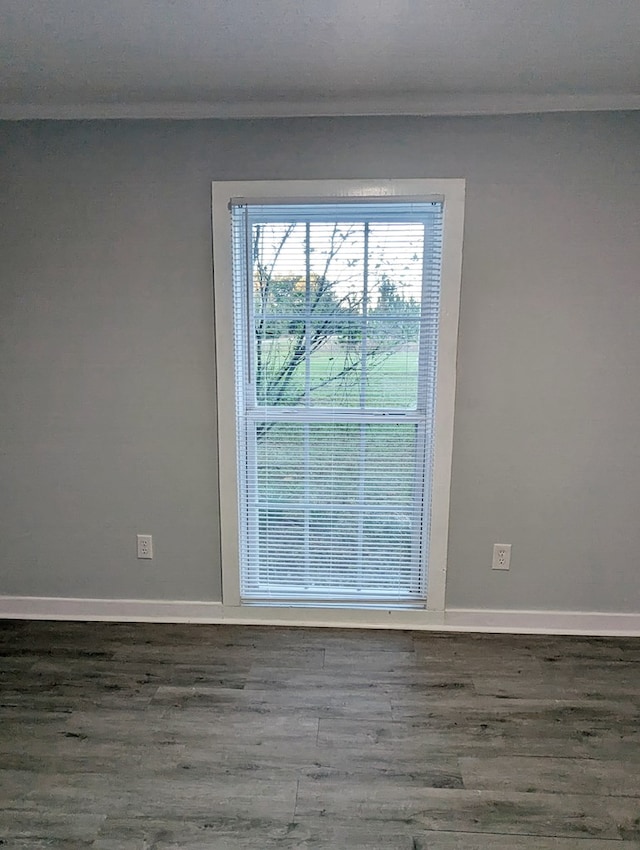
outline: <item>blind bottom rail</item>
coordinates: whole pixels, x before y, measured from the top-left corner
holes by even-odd
[[[427,607],[425,600],[408,597],[382,600],[378,599],[360,599],[351,597],[339,599],[335,597],[331,598],[279,596],[241,596],[241,605],[252,607],[285,607],[310,608],[366,609],[423,610]]]

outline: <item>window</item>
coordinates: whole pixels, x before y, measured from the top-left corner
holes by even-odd
[[[336,181],[304,183],[214,184],[214,255],[219,399],[224,593],[225,604],[442,608],[444,578],[462,216],[463,181],[394,181],[373,186]]]

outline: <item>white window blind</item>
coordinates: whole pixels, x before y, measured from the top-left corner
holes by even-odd
[[[232,200],[235,365],[240,537],[240,592],[243,603],[268,604],[395,606],[423,605],[426,600],[436,364],[441,272],[443,203],[388,200],[253,202]]]

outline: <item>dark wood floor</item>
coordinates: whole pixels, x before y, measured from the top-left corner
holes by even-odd
[[[92,848],[96,850],[259,850],[309,848],[340,850],[636,850],[640,847],[640,640],[458,635],[205,626],[0,622],[0,843],[3,848]]]

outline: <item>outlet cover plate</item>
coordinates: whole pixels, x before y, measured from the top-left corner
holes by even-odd
[[[493,551],[492,569],[497,570],[510,570],[511,544],[494,544]]]
[[[144,534],[137,534],[137,559],[153,559],[153,544],[152,535]]]

